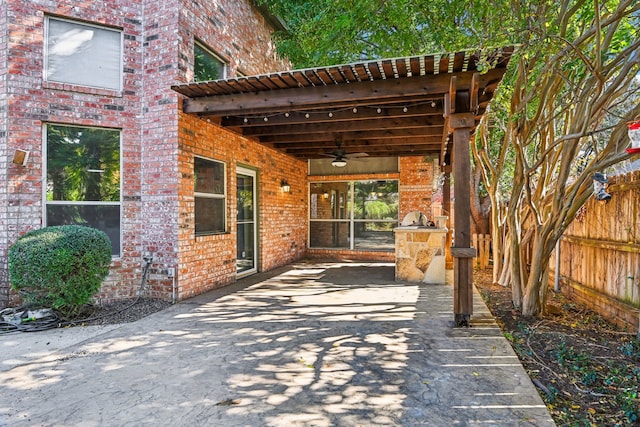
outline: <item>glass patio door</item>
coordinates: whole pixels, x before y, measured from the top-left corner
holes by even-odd
[[[257,236],[256,205],[256,172],[250,169],[238,168],[236,181],[237,189],[237,218],[236,222],[237,230],[237,276],[241,277],[257,272]]]

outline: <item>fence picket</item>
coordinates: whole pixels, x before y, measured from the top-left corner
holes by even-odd
[[[594,198],[590,199],[582,209],[583,213],[576,218],[565,231],[561,240],[559,277],[561,278],[563,291],[569,293],[603,315],[617,322],[630,325],[632,330],[637,331],[640,311],[640,170],[624,175],[614,177],[609,181],[608,192],[613,196],[609,202],[598,201]],[[551,276],[555,274],[555,252],[550,261]]]
[[[474,267],[482,269],[488,268],[489,264],[490,253],[491,237],[489,234],[473,234],[472,237],[473,246],[476,250],[476,256],[474,259]]]

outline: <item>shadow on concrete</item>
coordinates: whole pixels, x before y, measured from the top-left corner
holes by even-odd
[[[230,286],[192,299],[132,324],[127,324],[50,355],[0,373],[0,425],[103,425],[320,426],[440,426],[447,425],[550,426],[554,424],[520,363],[476,293],[472,328],[454,329],[449,326],[453,319],[451,286],[394,282],[394,264],[307,262],[248,278]]]

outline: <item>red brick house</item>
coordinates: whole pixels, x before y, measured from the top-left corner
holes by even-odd
[[[238,277],[278,267],[307,256],[346,256],[363,259],[393,260],[393,228],[406,213],[417,210],[431,216],[432,181],[439,162],[448,160],[445,125],[437,123],[440,142],[430,142],[430,149],[372,151],[343,168],[331,168],[330,161],[343,159],[339,140],[310,153],[283,147],[259,133],[261,128],[247,129],[252,121],[291,118],[283,109],[272,116],[248,109],[229,118],[222,113],[209,116],[188,110],[211,90],[236,84],[262,91],[286,79],[279,73],[292,67],[277,55],[270,35],[280,22],[249,0],[191,1],[170,0],[161,2],[143,0],[92,2],[7,0],[5,14],[0,17],[0,73],[0,138],[0,242],[0,291],[6,304],[10,296],[6,270],[8,248],[22,233],[45,226],[72,223],[87,224],[104,230],[112,240],[114,262],[98,297],[103,301],[132,297],[137,292],[145,264],[150,261],[147,295],[177,301],[235,281]],[[466,54],[422,60],[412,74],[449,73],[474,69]],[[377,115],[395,108],[403,114],[431,108],[441,116],[445,103],[440,95],[432,100],[418,99],[377,107]],[[487,99],[476,100],[476,115],[481,115],[497,82],[488,78],[479,81]],[[328,116],[340,115],[357,107],[335,104]],[[16,161],[16,154],[28,152],[27,162]],[[345,142],[345,155],[359,146]],[[474,86],[462,73],[458,81]],[[214,85],[196,83],[218,80]],[[473,118],[463,126],[474,127]],[[413,58],[398,63],[414,64]]]

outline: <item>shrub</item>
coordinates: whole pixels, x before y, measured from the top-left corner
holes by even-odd
[[[10,281],[13,289],[19,291],[26,303],[52,308],[66,315],[76,314],[82,305],[86,304],[99,289],[102,282],[108,273],[111,260],[111,242],[104,232],[93,228],[76,225],[64,225],[47,227],[30,232],[20,237],[10,249],[8,254]]]

